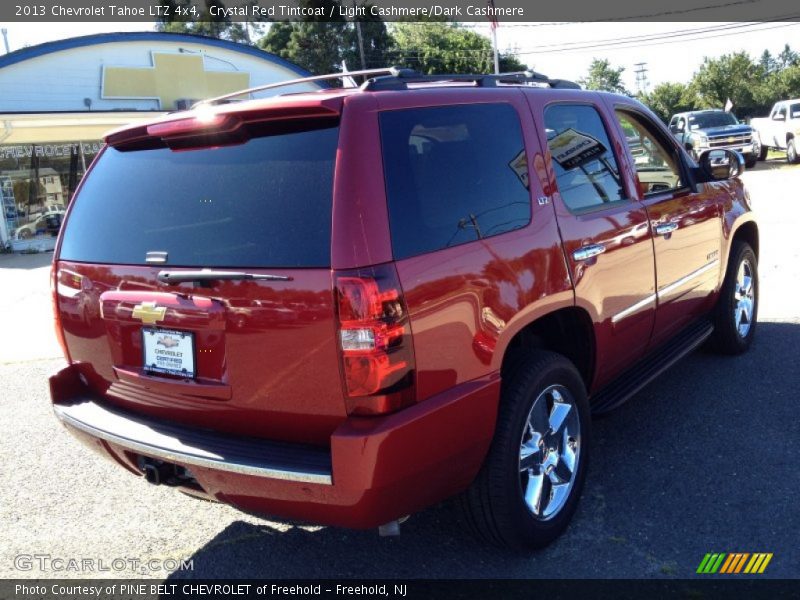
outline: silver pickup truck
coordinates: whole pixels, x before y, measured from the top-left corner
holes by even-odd
[[[750,126],[739,122],[733,114],[719,109],[710,109],[675,114],[671,119],[669,126],[670,130],[696,161],[705,153],[713,149],[726,149],[738,152],[743,155],[748,169],[756,165],[757,156],[754,146],[754,135]]]
[[[800,99],[794,99],[777,102],[773,107],[769,117],[751,119],[751,125],[754,130],[754,142],[756,146],[759,160],[764,160],[769,149],[786,152],[787,161],[793,164],[798,162],[798,155],[796,138],[800,135]]]

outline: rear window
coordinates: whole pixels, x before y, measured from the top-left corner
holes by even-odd
[[[526,226],[531,218],[527,161],[519,118],[514,108],[506,103],[469,105],[388,111],[381,114],[380,123],[393,252],[396,260],[496,235]]]
[[[197,267],[326,267],[330,265],[331,216],[334,162],[338,140],[338,126],[251,139],[246,144],[175,152],[167,148],[127,151],[108,147],[87,178],[71,212],[63,238],[60,258],[81,262],[144,265],[147,252],[168,252],[167,265]]]

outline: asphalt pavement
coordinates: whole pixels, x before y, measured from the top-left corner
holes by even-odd
[[[48,255],[0,257],[0,456],[4,481],[0,489],[0,577],[146,577],[369,578],[504,578],[691,577],[706,552],[770,552],[774,555],[764,576],[800,578],[800,552],[797,541],[800,528],[800,420],[797,415],[800,384],[800,306],[797,301],[800,277],[799,208],[800,169],[773,160],[744,175],[760,218],[762,302],[756,338],[749,354],[731,359],[701,352],[690,355],[612,414],[594,422],[592,461],[579,510],[565,535],[545,550],[523,557],[489,548],[472,539],[449,502],[410,517],[398,538],[379,538],[376,531],[357,531],[274,522],[246,515],[226,506],[193,499],[168,488],[150,486],[78,445],[51,416],[46,376],[62,364],[49,328]],[[48,562],[18,558],[35,555],[92,560],[97,566],[154,560],[164,563],[192,559],[193,570],[55,571]]]

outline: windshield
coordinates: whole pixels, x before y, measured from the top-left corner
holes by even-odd
[[[255,138],[243,144],[178,152],[165,148],[130,151],[107,148],[90,173],[76,199],[63,238],[60,258],[80,262],[143,265],[149,252],[166,252],[168,266],[207,267],[326,267],[330,265],[331,218],[334,163],[338,141],[338,126]]]
[[[733,114],[725,112],[713,112],[694,115],[689,117],[690,129],[703,129],[738,124],[738,121]]]

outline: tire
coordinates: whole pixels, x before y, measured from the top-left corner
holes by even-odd
[[[759,282],[758,278],[757,261],[754,251],[747,243],[740,241],[733,241],[726,276],[713,315],[714,330],[709,340],[709,348],[721,354],[735,355],[745,353],[752,343],[757,323]]]
[[[556,539],[568,525],[576,509],[585,479],[589,455],[590,414],[588,401],[582,378],[571,362],[561,355],[550,352],[536,351],[517,364],[511,376],[504,380],[494,439],[481,470],[472,485],[461,497],[461,504],[468,524],[479,537],[493,545],[519,551],[541,548]],[[520,467],[523,460],[531,467]]]
[[[745,157],[745,166],[747,169],[751,169],[755,167],[758,161],[758,156],[754,154],[746,154]]]
[[[759,139],[754,139],[754,147],[753,149],[758,161],[762,161],[766,160],[768,152],[768,147],[762,145]]]
[[[787,140],[787,148],[786,152],[787,162],[790,164],[796,164],[798,161],[798,156],[794,138]]]

